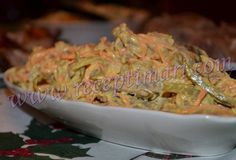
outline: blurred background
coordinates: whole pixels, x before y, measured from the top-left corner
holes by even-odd
[[[99,4],[117,4],[128,7],[136,7],[147,10],[153,15],[159,15],[163,13],[167,13],[174,14],[185,12],[192,12],[197,13],[212,19],[217,22],[225,21],[230,22],[235,22],[236,18],[234,12],[235,14],[235,9],[236,3],[234,0],[214,1],[184,0],[178,0],[180,1],[172,0],[93,0],[92,2]],[[69,5],[65,5],[65,3],[70,2],[75,2],[81,3],[88,2],[88,0],[49,0],[51,1],[45,0],[9,0],[1,2],[0,11],[0,18],[1,22],[13,22],[26,19],[27,18],[37,18],[49,12],[60,10],[65,10],[76,13],[80,14],[82,12],[72,7],[67,6]]]
[[[29,54],[35,46],[51,47],[57,41],[63,40],[75,44],[94,43],[98,42],[101,36],[107,36],[111,41],[113,38],[111,32],[113,27],[123,22],[127,23],[130,28],[135,32],[151,32],[156,31],[171,34],[178,43],[195,45],[206,50],[209,55],[214,58],[231,57],[233,61],[236,61],[236,8],[236,1],[232,0],[216,1],[182,0],[113,0],[48,0],[9,0],[1,2],[0,9],[0,73],[12,66],[18,66],[25,63]]]

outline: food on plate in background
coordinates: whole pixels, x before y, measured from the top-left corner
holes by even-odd
[[[89,21],[84,17],[80,16],[76,14],[71,13],[66,11],[64,11],[60,10],[62,11],[57,11],[49,13],[43,16],[36,20],[34,21],[37,22],[39,24],[41,23],[46,24],[50,24],[50,23],[54,24],[58,24],[63,23],[61,24],[65,23],[63,24],[73,23],[84,22]]]
[[[42,27],[37,26],[33,25],[25,25],[16,31],[1,31],[0,34],[0,61],[5,63],[0,63],[0,67],[1,71],[5,71],[8,67],[13,66],[19,66],[25,64],[29,55],[29,54],[35,46],[42,47],[49,47],[53,45],[56,41],[59,34],[59,30],[49,30]]]
[[[78,9],[86,13],[92,14],[110,21],[119,21],[119,20],[123,21],[125,20],[140,23],[140,24],[146,20],[150,15],[148,11],[141,9],[123,6],[115,4],[108,4],[110,3],[102,4],[100,3],[98,4],[94,2],[90,1],[85,1],[81,2],[77,1],[79,2],[65,2],[65,4]]]
[[[147,22],[144,28],[144,32],[155,31],[166,33],[173,35],[174,39],[179,42],[184,44],[187,43],[196,45],[205,50],[210,56],[214,58],[231,57],[235,62],[236,60],[236,26],[232,24],[231,25],[223,22],[219,25],[216,24],[211,20],[199,15],[188,13],[183,14],[171,15],[165,15],[158,17],[153,18]]]
[[[14,67],[6,72],[6,77],[9,82],[25,90],[30,91],[63,95],[63,99],[82,101],[97,104],[104,106],[117,106],[131,108],[136,108],[169,112],[181,114],[202,114],[225,115],[236,115],[235,111],[236,103],[236,80],[231,78],[224,70],[223,66],[220,62],[209,57],[206,52],[194,46],[184,46],[176,44],[173,38],[169,35],[156,32],[152,32],[145,34],[136,34],[128,28],[126,24],[121,24],[112,31],[116,39],[110,43],[104,36],[98,44],[75,45],[71,45],[61,42],[57,43],[54,47],[47,49],[39,48],[34,50],[25,66],[21,67]]]

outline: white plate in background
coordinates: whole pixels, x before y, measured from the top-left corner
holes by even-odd
[[[236,69],[236,62],[232,62],[231,65],[231,66],[232,69],[230,70],[235,71]]]
[[[76,44],[80,44],[95,43],[99,42],[100,38],[104,36],[106,36],[109,40],[113,40],[114,38],[112,34],[112,30],[121,23],[125,23],[134,31],[138,30],[140,24],[134,22],[120,21],[109,22],[107,21],[90,21],[92,22],[87,22],[67,23],[56,24],[50,23],[35,23],[37,24],[50,29],[60,29],[61,31],[60,39],[68,41],[69,43]]]

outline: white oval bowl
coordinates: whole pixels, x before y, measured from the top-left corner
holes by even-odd
[[[45,99],[41,103],[35,104],[31,104],[29,97],[26,102],[35,108],[46,113],[67,125],[75,129],[98,138],[111,142],[152,151],[159,152],[175,153],[191,155],[206,156],[218,155],[226,153],[233,149],[236,143],[236,117],[225,117],[206,115],[182,115],[157,111],[125,108],[119,107],[99,106],[92,104],[77,101],[59,100],[53,100],[52,96],[47,95]],[[16,94],[23,94],[25,91],[9,83],[5,78],[6,85]]]

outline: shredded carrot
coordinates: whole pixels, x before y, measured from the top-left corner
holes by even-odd
[[[99,54],[101,57],[109,61],[112,61],[112,59],[109,55],[108,56],[106,52],[100,51]]]
[[[86,51],[82,51],[84,52],[80,52],[79,55],[82,59],[83,58],[93,55],[91,54],[95,55],[96,53],[97,52]]]
[[[235,115],[232,110],[230,110],[225,107],[218,105],[213,105],[205,104],[207,105],[194,106],[188,107],[190,108],[185,108],[183,111],[183,109],[175,113],[184,114],[191,114],[202,113],[214,115],[222,115],[233,116]]]
[[[74,60],[75,59],[75,55],[73,54],[63,54],[61,58],[65,60]]]
[[[126,96],[121,94],[122,93],[118,93],[118,95],[127,107],[130,106],[129,100]]]
[[[148,37],[148,36],[143,34],[139,34],[140,36],[141,38],[142,36],[142,42],[143,40],[146,44],[150,44],[154,42],[156,40],[152,37]],[[155,51],[156,50],[157,50],[162,61],[164,63],[167,65],[171,63],[169,62],[165,59],[165,57],[161,51],[160,50],[160,46],[156,45]]]
[[[200,93],[199,94],[197,99],[194,104],[195,106],[199,106],[200,105],[202,101],[205,97],[207,93],[204,89],[201,89]]]
[[[158,52],[163,63],[167,65],[172,64],[167,60],[166,60],[164,55],[163,54],[160,50],[160,46],[156,45],[156,48]]]

